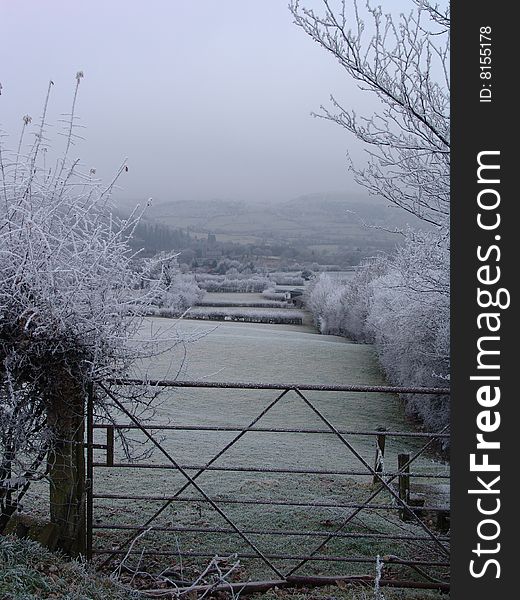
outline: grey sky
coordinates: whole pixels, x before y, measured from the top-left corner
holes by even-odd
[[[345,151],[359,152],[356,142],[336,125],[308,116],[334,93],[345,102],[359,103],[360,94],[333,59],[293,24],[286,0],[162,0],[132,1],[73,0],[15,1],[0,0],[0,81],[3,87],[0,103],[0,126],[11,135],[10,146],[14,147],[24,113],[39,117],[48,80],[54,81],[50,122],[69,111],[76,70],[85,71],[77,107],[86,140],[76,147],[74,157],[80,157],[87,168],[94,167],[102,178],[107,180],[124,157],[128,157],[129,173],[123,178],[121,197],[136,200],[151,196],[158,200],[226,198],[250,200],[278,200],[316,191],[357,189],[346,167]]]

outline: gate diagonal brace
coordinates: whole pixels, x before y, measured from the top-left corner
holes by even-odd
[[[365,501],[364,506],[375,498],[380,492],[386,489],[399,504],[405,509],[442,551],[445,555],[450,556],[449,551],[429,528],[419,518],[415,513],[398,495],[389,484],[397,477],[431,445],[435,438],[433,438],[420,450],[394,475],[386,481],[385,481],[381,475],[372,468],[350,443],[334,426],[305,396],[298,388],[293,389],[305,403],[324,423],[356,457],[366,468],[382,485]],[[364,507],[360,507],[351,513],[344,522],[334,533],[338,532],[346,526]],[[333,536],[329,534],[327,538],[316,547],[310,554],[311,558],[313,556],[331,540]],[[303,566],[310,559],[306,559],[301,561],[285,575],[290,576]],[[441,430],[440,434],[447,430],[448,425]]]
[[[146,429],[103,384],[99,384],[101,388],[134,423],[188,481],[174,496],[175,497],[181,493],[188,487],[192,485],[204,498],[225,520],[242,538],[254,551],[279,577],[283,577],[282,573],[276,567],[257,547],[207,494],[194,480],[206,470],[201,468],[192,478]],[[257,422],[291,390],[286,389],[275,398],[251,423],[248,427],[252,427]],[[239,440],[247,431],[243,430],[207,463],[206,467],[210,465]],[[164,509],[172,503],[170,499],[166,504],[153,515],[147,522],[145,526],[149,525]],[[133,540],[137,536],[133,536],[117,548],[120,550]]]

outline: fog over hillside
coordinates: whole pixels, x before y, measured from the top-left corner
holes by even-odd
[[[309,194],[281,202],[250,202],[221,199],[193,201],[176,200],[151,203],[146,212],[146,221],[155,226],[164,226],[185,232],[193,238],[202,239],[213,233],[217,242],[237,244],[241,246],[264,246],[264,253],[278,255],[290,248],[308,251],[305,258],[322,263],[356,264],[364,257],[379,251],[390,251],[402,241],[402,236],[394,232],[410,226],[416,228],[423,226],[417,218],[385,204],[382,200],[357,192],[327,192]],[[136,205],[128,200],[124,209],[128,210]]]

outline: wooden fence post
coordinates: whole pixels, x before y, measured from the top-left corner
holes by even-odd
[[[114,466],[114,435],[115,429],[113,425],[107,425],[106,430],[106,466]]]
[[[409,476],[410,468],[409,464],[410,459],[410,455],[406,453],[400,453],[398,456],[398,470],[400,473],[398,478],[399,498],[408,505],[410,500],[410,474]],[[409,513],[402,507],[399,512],[401,520],[409,520]]]
[[[85,558],[90,562],[93,556],[92,548],[93,542],[93,472],[94,450],[94,387],[92,381],[88,386],[87,406],[86,425],[87,429],[86,436],[86,453],[87,457],[86,474],[86,523]]]
[[[374,471],[377,473],[381,473],[383,469],[384,453],[385,453],[386,435],[383,433],[377,435],[376,440],[376,451],[374,465]],[[379,479],[375,474],[373,478],[373,483],[378,483]],[[378,427],[376,431],[386,431],[386,428],[382,427]]]
[[[61,387],[50,399],[48,409],[48,421],[54,436],[52,448],[48,455],[48,461],[50,485],[50,510],[51,522],[57,525],[59,533],[57,547],[70,556],[86,555],[86,516],[85,512],[86,494],[86,477],[84,447],[85,419],[85,402],[83,390],[73,381],[65,376]]]

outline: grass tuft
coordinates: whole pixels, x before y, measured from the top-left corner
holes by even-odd
[[[0,599],[5,600],[34,600],[49,599],[72,600],[142,600],[142,595],[124,586],[110,578],[97,575],[86,565],[79,561],[67,561],[60,554],[49,551],[35,541],[7,536],[0,536]]]

